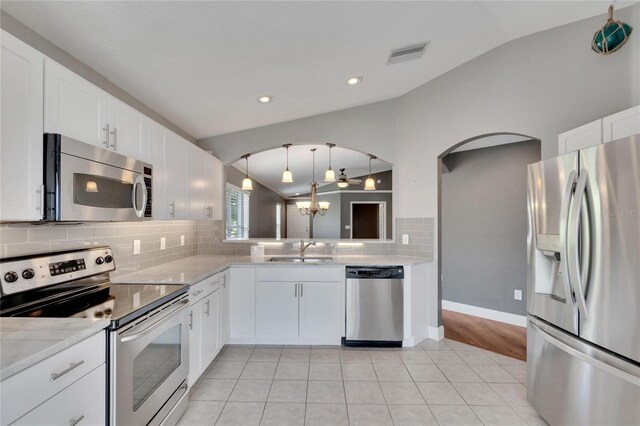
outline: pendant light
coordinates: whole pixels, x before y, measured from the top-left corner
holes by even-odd
[[[246,190],[249,191],[253,190],[252,181],[249,177],[249,173],[248,158],[249,158],[251,154],[246,154],[241,157],[242,158],[246,160],[246,172],[245,177],[242,182],[242,190]]]
[[[283,144],[285,145],[281,145],[286,149],[286,169],[283,171],[282,180],[283,183],[291,183],[293,182],[292,173],[289,169],[288,164],[288,158],[289,160],[288,151],[289,147],[293,145],[291,144]]]
[[[375,183],[374,179],[371,176],[371,162],[372,160],[377,158],[377,157],[371,154],[367,154],[369,155],[369,175],[365,182],[364,190],[367,191],[376,190]]]
[[[613,16],[614,8],[614,4],[609,5],[608,18],[603,27],[596,31],[593,37],[591,46],[593,51],[599,54],[606,55],[612,54],[621,48],[626,43],[629,38],[633,28],[629,25],[620,21],[614,20]]]
[[[329,168],[326,170],[325,175],[324,181],[327,182],[335,182],[336,180],[335,173],[331,166],[331,149],[336,145],[331,143],[326,143],[326,144],[329,148]]]
[[[86,182],[85,192],[90,192],[95,193],[99,192],[98,189],[97,183],[91,178],[90,180]]]
[[[317,194],[317,188],[319,186],[315,180],[315,154],[316,148],[312,148],[311,150],[313,158],[312,178],[310,198],[310,201],[300,201],[295,204],[299,210],[300,214],[314,216],[317,214],[323,216],[327,213],[330,203],[327,201],[318,201]]]

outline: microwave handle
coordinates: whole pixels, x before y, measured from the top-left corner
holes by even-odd
[[[147,202],[147,189],[143,177],[139,175],[135,179],[132,190],[132,205],[137,217],[143,217]],[[141,207],[137,205],[136,189],[137,189],[141,184],[142,188],[143,199]]]

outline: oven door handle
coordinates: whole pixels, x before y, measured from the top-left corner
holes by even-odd
[[[145,336],[146,335],[158,326],[159,326],[171,319],[174,314],[186,308],[189,302],[187,298],[178,303],[181,305],[170,312],[162,319],[152,324],[140,331],[135,333],[121,336],[121,342],[124,343],[136,340]]]

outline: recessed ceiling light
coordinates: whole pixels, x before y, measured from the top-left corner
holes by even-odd
[[[260,103],[268,103],[272,101],[273,100],[273,96],[271,95],[262,95],[264,96],[261,96],[256,100]]]
[[[360,76],[355,76],[357,77],[352,77],[347,80],[346,83],[348,85],[356,85],[362,81],[364,79]]]

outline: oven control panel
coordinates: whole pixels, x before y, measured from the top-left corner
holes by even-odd
[[[91,276],[115,270],[115,264],[112,251],[109,247],[97,247],[95,248],[64,252],[4,259],[0,261],[0,279],[2,294],[7,295]]]

